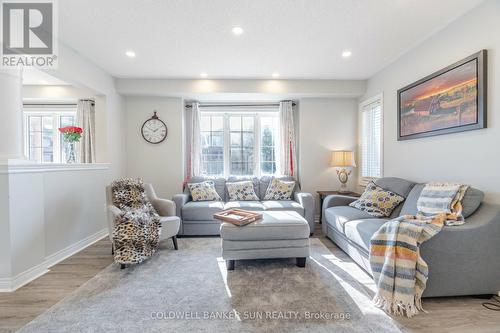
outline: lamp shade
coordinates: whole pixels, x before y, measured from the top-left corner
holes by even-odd
[[[354,156],[354,153],[351,151],[333,151],[331,157],[331,166],[334,167],[356,167]]]

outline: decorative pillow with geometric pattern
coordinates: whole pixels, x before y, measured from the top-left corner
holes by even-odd
[[[370,182],[366,187],[364,192],[359,199],[351,203],[349,206],[362,210],[375,217],[389,217],[394,209],[402,202],[406,199],[405,198],[393,192],[384,189],[372,182]]]
[[[291,200],[291,196],[292,196],[295,185],[295,181],[285,181],[275,178],[273,178],[268,187],[265,195],[264,200]]]
[[[215,189],[215,185],[213,181],[204,181],[199,183],[188,183],[188,185],[193,201],[221,201],[221,198]]]
[[[226,185],[228,191],[229,197],[229,201],[259,201],[259,199],[255,192],[254,187],[252,181],[240,181],[238,182],[227,182]]]

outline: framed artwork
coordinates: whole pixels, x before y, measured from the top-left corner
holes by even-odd
[[[432,136],[465,131],[486,128],[487,120],[487,51],[483,50],[468,57],[403,88],[398,91],[398,141]]]

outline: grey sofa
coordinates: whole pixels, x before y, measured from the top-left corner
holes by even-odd
[[[264,176],[259,179],[255,177],[229,177],[227,180],[223,178],[210,179],[215,182],[215,187],[222,201],[202,201],[194,202],[191,198],[188,187],[186,186],[183,193],[175,195],[173,199],[176,205],[176,214],[181,220],[181,224],[179,235],[220,235],[220,221],[213,219],[213,214],[231,208],[238,208],[255,211],[273,211],[282,210],[295,211],[305,218],[309,223],[311,235],[314,231],[314,200],[312,195],[308,193],[300,192],[300,186],[297,182],[293,195],[293,200],[285,201],[263,201],[268,186],[272,178],[268,176]],[[250,180],[253,182],[255,191],[261,201],[227,201],[228,195],[226,187],[226,182],[233,182],[242,180]],[[189,183],[198,183],[209,179],[204,177],[192,177]],[[284,180],[290,180],[293,178],[287,177],[277,177]]]
[[[481,202],[484,196],[482,192],[473,188],[469,188],[463,200],[463,214],[467,223],[460,226],[446,226],[439,234],[422,244],[420,253],[429,266],[429,279],[423,297],[495,294],[500,290],[500,206]],[[360,210],[347,206],[358,198],[334,195],[325,198],[322,209],[323,213],[322,223],[323,233],[348,254],[358,265],[371,274],[368,257],[371,237],[388,219],[407,214],[414,215],[417,211],[416,203],[424,185],[398,178],[381,178],[374,182],[380,186],[403,196],[407,199],[397,207],[389,218],[376,218]]]

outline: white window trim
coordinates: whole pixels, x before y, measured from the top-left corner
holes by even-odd
[[[362,125],[362,114],[364,107],[365,107],[379,100],[381,107],[381,127],[380,160],[380,177],[383,177],[384,173],[384,102],[383,93],[380,93],[363,101],[359,104],[358,115],[358,140],[359,144],[358,151],[358,156],[360,175],[358,178],[358,186],[365,187],[370,182],[379,179],[374,177],[361,177],[362,163],[363,163],[361,154],[362,154],[361,144],[362,142],[362,135],[361,131]]]
[[[224,172],[223,177],[227,178],[234,175],[229,174],[230,166],[230,141],[229,118],[231,116],[250,116],[254,117],[254,167],[253,174],[248,176],[262,177],[261,168],[261,157],[260,150],[255,148],[256,147],[260,148],[261,123],[260,118],[263,117],[274,117],[279,119],[279,113],[277,112],[264,111],[260,112],[237,112],[217,111],[201,111],[201,116],[223,116],[224,149]],[[281,130],[278,126],[277,137],[277,142],[275,142],[276,175],[280,175],[280,167],[279,158],[281,153],[280,149],[279,140],[281,136]]]
[[[23,106],[23,121],[24,153],[27,158],[29,158],[29,147],[30,133],[28,119],[29,116],[52,116],[53,120],[53,127],[54,125],[52,140],[53,138],[53,162],[43,162],[43,158],[40,164],[65,163],[61,158],[61,145],[60,134],[58,130],[60,126],[60,116],[69,115],[76,117],[76,107],[65,107],[54,105],[54,109],[48,109],[48,107],[43,105],[39,106],[30,105],[30,106]],[[57,112],[53,110],[57,108]]]

